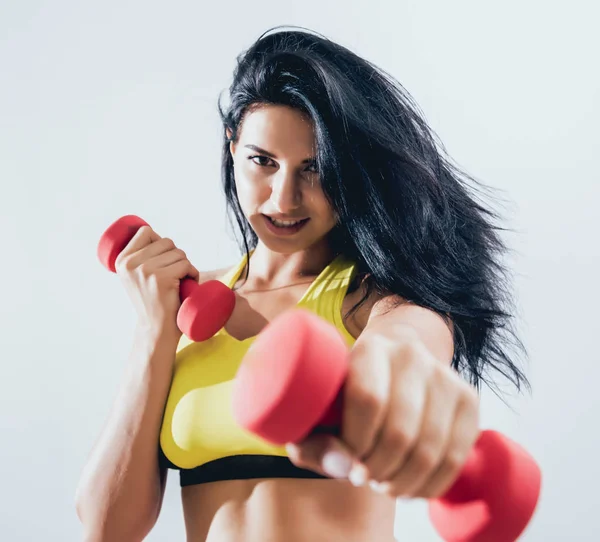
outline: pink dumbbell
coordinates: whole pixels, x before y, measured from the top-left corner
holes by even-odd
[[[231,315],[235,305],[235,295],[232,290],[218,280],[211,280],[200,284],[189,278],[184,278],[180,284],[180,295],[181,305],[177,315],[177,324],[179,329],[189,338],[194,341],[203,341],[213,336],[217,331],[223,327]],[[136,215],[126,215],[115,221],[102,235],[99,242],[97,252],[100,262],[111,272],[116,272],[115,265],[116,258],[133,237],[140,227],[150,225],[145,221]]]
[[[293,309],[282,314],[264,328],[248,350],[237,373],[232,392],[234,417],[238,424],[250,432],[276,445],[300,441],[313,432],[338,434],[342,415],[343,386],[348,372],[348,347],[336,328],[316,315],[304,309]],[[429,501],[429,517],[441,537],[448,542],[514,542],[527,525],[535,510],[540,493],[541,473],[535,461],[522,447],[496,431],[482,431],[459,476],[446,495]]]

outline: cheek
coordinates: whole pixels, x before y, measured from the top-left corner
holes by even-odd
[[[313,192],[309,196],[311,201],[311,205],[321,217],[328,222],[335,223],[335,213],[322,190]]]
[[[251,205],[257,202],[260,198],[260,184],[255,174],[247,170],[247,168],[235,168],[234,170],[236,190],[243,209],[245,205]]]

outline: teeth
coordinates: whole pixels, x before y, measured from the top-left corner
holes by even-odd
[[[301,220],[297,221],[282,221],[276,220],[271,218],[270,220],[276,225],[281,226],[291,226],[297,224],[301,222]]]

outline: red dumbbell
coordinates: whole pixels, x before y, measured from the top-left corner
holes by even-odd
[[[293,309],[279,316],[262,331],[248,350],[236,376],[232,393],[234,419],[246,430],[276,445],[300,441],[313,432],[336,434],[341,424],[343,386],[348,372],[348,348],[337,329],[316,315],[304,309]],[[541,483],[541,472],[535,461],[522,447],[496,431],[482,431],[459,476],[446,495],[429,501],[429,517],[441,537],[448,542],[514,542],[529,523],[538,502]]]
[[[211,280],[200,284],[189,278],[184,278],[180,283],[180,295],[181,305],[177,315],[177,324],[179,329],[189,338],[194,341],[203,341],[213,336],[227,322],[235,306],[235,293],[224,284],[217,280]],[[147,222],[135,215],[126,215],[115,221],[102,235],[99,242],[97,252],[100,261],[109,271],[116,272],[115,265],[116,258],[133,237],[140,227],[148,226]]]

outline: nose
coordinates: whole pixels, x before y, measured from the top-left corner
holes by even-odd
[[[299,207],[302,199],[301,190],[293,172],[287,172],[282,168],[273,178],[271,189],[271,195],[270,200],[277,212],[284,214],[288,214]]]

